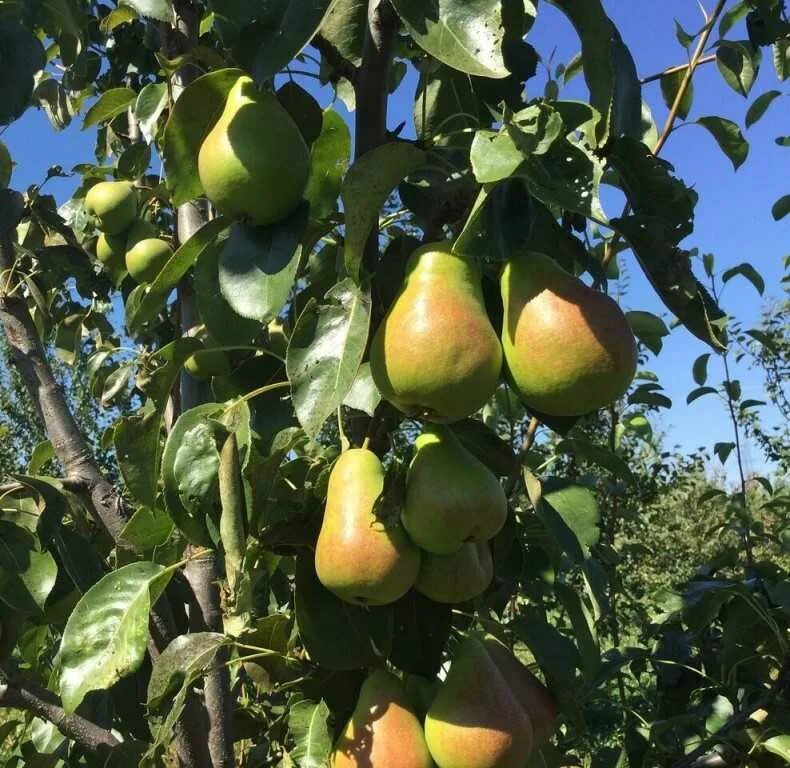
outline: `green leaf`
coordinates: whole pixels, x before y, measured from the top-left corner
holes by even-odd
[[[443,652],[452,629],[451,605],[445,604],[437,604],[413,588],[403,597],[392,605],[393,617],[392,647],[387,659],[399,669],[408,673],[420,675],[426,678],[433,678],[440,670],[443,659]]]
[[[708,734],[716,734],[727,723],[734,713],[734,709],[732,703],[724,695],[718,694],[710,705],[711,712],[706,719],[705,723],[705,727]]]
[[[568,614],[573,628],[574,638],[579,649],[583,672],[586,680],[593,681],[601,665],[600,647],[594,619],[586,605],[576,590],[564,584],[556,583],[554,587],[555,592]]]
[[[36,445],[30,457],[27,470],[28,474],[34,475],[40,473],[41,469],[50,461],[54,460],[56,456],[54,449],[50,440],[45,440]]]
[[[781,734],[783,735],[774,736],[765,740],[762,744],[763,749],[782,758],[786,761],[790,762],[790,734]]]
[[[693,364],[692,373],[694,380],[700,386],[704,385],[707,379],[707,370],[710,357],[710,353],[705,353],[698,357]]]
[[[512,447],[493,430],[481,421],[473,418],[469,418],[452,424],[452,430],[467,449],[496,475],[505,477],[516,476],[520,469],[520,463]],[[515,399],[509,391],[500,390],[505,397]]]
[[[345,232],[344,261],[349,275],[358,283],[365,246],[371,233],[377,230],[378,216],[392,190],[407,176],[425,163],[425,153],[412,144],[404,142],[391,142],[369,151],[351,166],[342,184],[341,196],[345,213]]]
[[[222,294],[219,283],[219,258],[227,237],[204,249],[198,257],[194,272],[194,283],[201,318],[212,338],[222,345],[241,345],[253,343],[261,334],[262,326],[260,322],[242,317],[233,310]]]
[[[302,240],[307,222],[308,208],[306,204],[302,204],[286,218],[271,225],[263,227],[254,227],[241,223],[234,224],[230,236],[226,242],[219,257],[219,285],[223,296],[233,310],[242,317],[266,323],[276,317],[287,300],[293,286],[302,252]]]
[[[571,557],[575,562],[581,563],[590,556],[590,548],[596,544],[600,537],[600,512],[592,492],[585,487],[550,478],[544,485],[542,495],[535,505],[537,513],[559,548]]]
[[[372,417],[376,408],[382,400],[382,396],[373,380],[370,368],[370,364],[366,362],[361,364],[350,389],[343,400],[343,405],[365,412]]]
[[[326,218],[336,211],[343,177],[348,167],[351,148],[351,138],[349,129],[345,121],[334,109],[329,108],[323,112],[321,132],[311,147],[311,171],[304,197],[309,202],[311,218]]]
[[[732,162],[736,171],[743,164],[749,153],[749,144],[743,136],[737,124],[727,119],[716,116],[698,118],[697,123],[706,128],[716,140],[722,150]]]
[[[736,23],[746,17],[749,11],[748,3],[744,0],[740,0],[723,14],[719,26],[719,36],[724,37]]]
[[[102,18],[99,24],[100,31],[106,35],[112,32],[114,29],[122,24],[133,21],[138,18],[137,13],[130,7],[121,5]]]
[[[367,16],[368,4],[367,0],[336,0],[325,17],[319,30],[321,35],[332,44],[343,57],[358,66],[362,59],[362,53],[367,23]]]
[[[149,168],[151,161],[151,148],[147,143],[139,142],[128,147],[118,159],[117,168],[119,178],[133,181],[141,177]]]
[[[288,725],[290,734],[294,742],[294,747],[290,753],[291,757],[300,768],[323,768],[327,763],[332,747],[332,737],[329,727],[330,710],[323,700],[317,703],[306,699],[299,701],[290,709],[288,717]]]
[[[0,140],[0,189],[6,188],[9,186],[13,168],[13,162],[9,152],[5,144]]]
[[[277,99],[294,121],[308,146],[312,145],[321,132],[323,119],[323,111],[314,97],[306,90],[292,80],[287,80],[276,92]]]
[[[760,120],[775,99],[783,95],[782,92],[775,90],[770,90],[758,97],[750,106],[746,114],[745,123],[747,129]]]
[[[175,287],[204,251],[213,245],[222,231],[228,226],[228,221],[220,216],[206,223],[176,250],[153,281],[141,299],[127,315],[126,324],[131,334],[137,334],[147,322],[153,320],[165,305],[169,293]]]
[[[159,118],[168,105],[169,94],[166,83],[148,83],[139,93],[133,109],[134,114],[141,132],[148,143],[152,143],[156,137]]]
[[[685,78],[686,70],[680,70],[662,76],[660,82],[661,90],[666,106],[671,109],[674,104],[676,98],[680,87]],[[685,119],[688,115],[691,109],[694,94],[693,80],[689,82],[679,106],[678,113],[680,118]]]
[[[633,475],[627,463],[619,456],[606,448],[597,445],[583,438],[565,438],[558,443],[555,449],[558,454],[565,454],[573,456],[582,461],[588,461],[598,465],[618,476],[626,480],[633,480]]]
[[[197,157],[203,141],[222,113],[229,92],[243,72],[237,69],[221,69],[199,77],[184,89],[173,108],[165,126],[162,142],[162,155],[168,189],[171,193],[173,205],[181,205],[203,194],[197,168]]]
[[[765,288],[764,280],[758,271],[750,263],[743,263],[725,271],[722,276],[723,283],[726,283],[734,277],[740,275],[750,282],[761,296],[763,295]]]
[[[269,80],[288,64],[311,40],[319,28],[327,12],[333,4],[333,0],[304,0],[298,3],[281,1],[270,4],[266,11],[265,24],[255,37],[259,46],[254,65],[257,81]]]
[[[156,505],[157,484],[159,473],[160,437],[162,414],[161,410],[150,407],[145,407],[130,415],[122,418],[117,422],[113,431],[113,444],[115,449],[119,467],[128,491],[140,503],[152,507]]]
[[[75,607],[64,629],[60,647],[60,692],[64,709],[69,713],[75,711],[87,693],[97,690],[106,690],[122,678],[137,671],[145,655],[150,610],[169,581],[172,571],[152,562],[135,562],[108,574],[83,595]]]
[[[57,573],[57,566],[51,554],[40,551],[35,538],[31,532],[6,520],[0,520],[0,600],[14,610],[39,616],[43,611],[46,600],[55,584]]]
[[[230,642],[223,634],[211,632],[196,632],[185,635],[181,635],[172,640],[153,664],[147,690],[147,706],[152,709],[158,709],[167,704],[166,697],[180,688],[191,684],[201,676],[209,666],[220,648]]]
[[[4,68],[10,68],[3,80],[3,86],[0,90],[0,125],[7,125],[22,115],[30,103],[34,87],[34,76],[45,67],[46,61],[44,48],[36,37],[18,22],[5,19],[0,25],[0,59],[4,64]]]
[[[632,56],[623,42],[617,29],[607,15],[600,0],[588,0],[582,3],[575,0],[549,0],[567,15],[579,35],[582,45],[582,61],[585,77],[590,93],[590,101],[603,117],[596,127],[597,144],[604,145],[610,136],[624,136],[641,137],[641,120],[642,106],[641,87]]]
[[[790,195],[786,195],[776,201],[772,208],[772,215],[774,220],[778,221],[784,218],[790,211]]]
[[[429,4],[416,0],[393,0],[393,5],[415,42],[432,56],[456,70],[488,78],[505,78],[510,74],[503,57],[502,45],[503,37],[503,20],[500,0],[436,0]]]
[[[724,464],[732,451],[737,446],[732,442],[717,442],[714,446],[713,451],[719,459],[722,464]]]
[[[354,383],[368,340],[371,305],[370,296],[355,285],[351,279],[346,279],[332,288],[325,296],[329,303],[319,304],[311,300],[300,315],[289,342],[286,358],[286,370],[291,385],[292,401],[300,423],[309,436],[316,436],[328,416],[342,403]]]
[[[176,448],[173,467],[177,490],[181,503],[187,511],[197,517],[212,511],[217,500],[218,485],[219,453],[216,446],[214,430],[208,423],[198,422],[185,431],[183,443]]]
[[[671,399],[664,395],[641,386],[635,389],[628,397],[628,404],[644,404],[656,408],[672,408],[672,403]]]
[[[726,393],[730,399],[736,401],[740,400],[742,392],[740,382],[737,380],[733,380],[729,381],[724,381],[722,385]]]
[[[123,87],[111,89],[104,92],[86,113],[82,125],[83,130],[96,124],[109,121],[129,108],[138,96],[133,89]]]
[[[663,347],[663,337],[668,336],[670,332],[661,318],[651,313],[643,311],[628,311],[626,316],[633,332],[639,340],[647,346],[654,354],[658,355]]]
[[[156,508],[139,507],[126,524],[120,534],[120,539],[128,543],[141,553],[165,544],[172,534],[174,526],[170,517],[164,512]]]
[[[323,587],[316,575],[313,560],[313,552],[298,555],[296,563],[295,613],[301,640],[313,661],[330,670],[350,670],[377,664],[387,652],[392,631],[391,611],[388,607],[367,609],[344,602]]]
[[[172,20],[173,16],[172,0],[120,0],[119,6],[128,6],[134,10],[140,17],[155,19],[159,21],[168,22]]]
[[[740,408],[741,412],[743,412],[750,408],[754,408],[764,406],[768,403],[764,401],[753,399],[747,399],[740,403]],[[765,478],[754,478],[757,480],[763,479]]]
[[[716,58],[718,69],[729,86],[743,97],[747,97],[753,85],[759,69],[761,58],[760,49],[753,46],[748,41],[738,42],[720,40],[717,47]]]
[[[790,36],[778,40],[772,45],[773,60],[774,66],[778,79],[783,82],[790,76]]]

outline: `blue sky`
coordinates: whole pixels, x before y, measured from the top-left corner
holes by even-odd
[[[778,223],[772,220],[770,209],[775,200],[789,192],[790,150],[775,145],[775,138],[788,132],[788,111],[786,98],[775,101],[764,118],[744,134],[752,146],[749,158],[736,174],[705,129],[690,124],[671,137],[662,156],[675,165],[677,173],[700,193],[694,233],[683,245],[715,254],[717,271],[749,260],[765,277],[766,293],[761,299],[751,284],[737,277],[728,284],[722,296],[723,307],[749,327],[758,322],[760,310],[770,298],[781,297],[782,258],[790,252],[790,216]],[[689,450],[732,439],[723,404],[711,395],[686,406],[685,395],[695,387],[690,369],[695,357],[709,350],[681,327],[665,339],[664,350],[646,366],[658,375],[674,405],[659,417],[660,428],[667,433],[667,446]],[[704,23],[696,0],[668,0],[636,3],[631,0],[605,0],[605,5],[634,56],[642,78],[685,60],[686,55],[675,39],[674,18],[687,30],[696,31]],[[19,190],[44,179],[48,167],[59,163],[66,171],[78,163],[92,160],[95,130],[80,131],[80,118],[60,134],[53,131],[43,113],[32,109],[1,135],[17,164],[11,184]],[[747,106],[768,89],[788,90],[778,82],[766,48],[761,72],[747,101],[727,86],[712,63],[701,67],[695,78],[695,98],[689,121],[708,114],[730,118],[742,127]],[[554,50],[553,64],[567,61],[580,50],[576,33],[561,13],[544,2],[529,40],[546,60]],[[624,300],[625,308],[651,311],[670,319],[630,255],[622,258],[630,278],[630,289]],[[390,103],[389,127],[406,120],[406,133],[414,134],[411,115],[416,76],[411,71]],[[733,374],[742,380],[744,398],[762,399],[761,375],[740,365]],[[644,94],[660,126],[667,114],[657,82],[646,86]],[[47,189],[63,203],[79,182],[75,178],[48,181]],[[746,470],[761,473],[769,472],[757,447],[746,444]],[[577,77],[561,91],[562,98],[587,98],[583,78]],[[720,361],[713,358],[709,367],[709,383],[719,384],[724,373]],[[528,83],[528,92],[539,96],[545,83],[545,70]],[[730,39],[746,39],[742,23],[728,33]],[[731,457],[725,467],[730,480],[737,472]],[[763,408],[766,423],[775,423],[777,415]],[[324,106],[332,97],[326,90],[318,96]],[[614,206],[606,208],[611,217],[620,213]],[[301,81],[312,90],[314,81]]]

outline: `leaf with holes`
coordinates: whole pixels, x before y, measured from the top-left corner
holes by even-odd
[[[64,630],[60,648],[60,693],[65,711],[74,712],[89,691],[106,690],[122,678],[135,672],[143,661],[148,635],[148,624],[150,611],[169,581],[173,572],[158,564],[149,562],[135,562],[108,574],[83,595],[73,610]]]
[[[370,296],[354,284],[351,279],[346,279],[332,288],[325,296],[329,303],[319,304],[312,299],[300,315],[289,342],[286,358],[286,368],[291,387],[293,405],[300,423],[310,436],[316,436],[326,419],[342,403],[354,383],[366,346],[369,332],[371,303]]]

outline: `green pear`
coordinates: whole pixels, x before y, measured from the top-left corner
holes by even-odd
[[[432,768],[433,764],[425,740],[421,724],[411,706],[409,698],[400,681],[385,670],[374,670],[362,685],[356,707],[334,747],[330,759],[330,768]]]
[[[214,377],[227,376],[230,372],[230,366],[226,355],[222,350],[208,349],[203,349],[195,352],[187,359],[184,365],[184,369],[195,379],[201,381],[208,381]]]
[[[493,565],[490,544],[486,541],[465,542],[457,552],[447,555],[423,554],[421,566],[416,585],[416,589],[434,601],[441,603],[461,603],[479,596],[487,589],[493,578]]]
[[[448,241],[422,246],[413,253],[407,265],[405,283],[374,336],[370,351],[370,361],[372,376],[383,396],[406,414],[441,423],[456,421],[468,416],[484,405],[495,389],[502,366],[501,345],[486,313],[479,272],[470,261],[452,252]]]
[[[255,225],[267,225],[285,218],[301,201],[310,171],[310,154],[298,127],[273,93],[258,91],[251,78],[242,75],[229,92],[223,113],[204,140],[198,155],[198,172],[205,194],[220,212],[234,219],[244,219]]]
[[[147,220],[138,218],[131,225],[125,234],[126,240],[126,250],[131,249],[141,241],[147,239],[155,238],[159,236],[159,231],[156,226]]]
[[[430,553],[448,555],[458,552],[465,541],[487,541],[500,531],[507,517],[507,498],[496,476],[464,447],[448,427],[440,425],[427,425],[415,442],[416,450],[408,471],[406,496],[401,518],[406,531],[417,546]]]
[[[173,254],[172,247],[165,241],[158,238],[148,238],[140,241],[126,252],[126,266],[129,273],[137,283],[150,283],[154,280]]]
[[[557,416],[580,416],[608,404],[625,393],[633,378],[637,362],[636,344],[627,319],[615,301],[601,292],[588,287],[545,255],[532,252],[522,254],[506,263],[501,276],[501,288],[504,310],[502,341],[508,375],[512,385],[526,405],[542,413]]]
[[[434,699],[425,718],[425,737],[432,757],[439,768],[524,768],[527,764],[534,740],[532,724],[510,681],[493,658],[482,639],[471,634],[459,645],[444,682]]]
[[[120,235],[131,225],[136,216],[138,201],[136,191],[130,182],[113,182],[105,181],[98,183],[90,188],[85,197],[85,208],[88,213],[98,219],[100,229],[107,235]]]
[[[380,461],[374,453],[366,449],[350,449],[341,454],[330,474],[324,518],[316,546],[315,561],[317,575],[324,586],[347,602],[369,605],[381,605],[393,602],[403,596],[415,583],[420,565],[420,551],[412,544],[398,520],[384,522],[375,516],[375,505],[384,488],[384,472]]]
[[[125,263],[126,241],[124,236],[108,235],[102,232],[98,237],[96,244],[96,259],[109,270],[114,271],[125,270]]]

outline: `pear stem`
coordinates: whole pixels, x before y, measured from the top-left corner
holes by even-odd
[[[368,450],[370,445],[371,439],[369,435],[364,438],[361,447],[364,450]]]
[[[533,416],[530,421],[526,432],[523,450],[522,453],[525,454],[529,452],[533,445],[536,437],[537,430],[539,426],[539,420]]]

